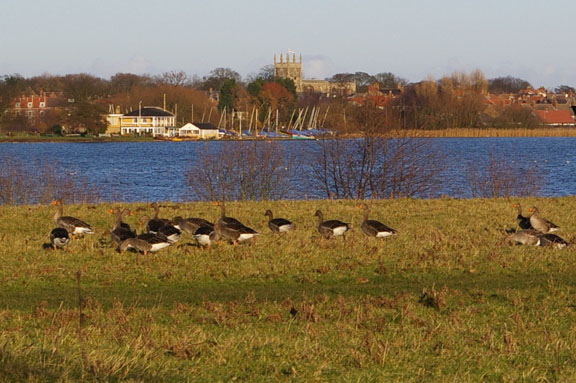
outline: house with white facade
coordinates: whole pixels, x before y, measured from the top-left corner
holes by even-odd
[[[132,135],[163,136],[167,135],[168,129],[175,126],[176,122],[175,119],[176,119],[175,115],[159,107],[141,107],[136,110],[123,115],[120,119],[120,130],[122,135]]]

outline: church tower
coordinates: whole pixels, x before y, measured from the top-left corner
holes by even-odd
[[[296,87],[296,92],[302,92],[302,56],[300,55],[298,63],[296,60],[296,54],[292,52],[292,57],[290,56],[291,52],[286,54],[285,61],[283,54],[280,54],[280,58],[278,61],[275,53],[274,58],[274,76],[278,78],[289,78],[293,80]]]

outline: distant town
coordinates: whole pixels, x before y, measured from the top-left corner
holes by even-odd
[[[371,133],[385,133],[392,130],[425,130],[498,128],[506,129],[575,126],[576,90],[567,84],[551,89],[535,86],[524,80],[510,76],[488,79],[479,71],[448,74],[439,79],[428,79],[411,83],[389,72],[370,74],[361,72],[336,74],[325,80],[303,78],[303,58],[291,52],[274,55],[273,62],[261,68],[259,72],[244,79],[231,68],[216,68],[203,78],[180,72],[169,72],[156,76],[118,73],[107,80],[83,73],[60,76],[45,75],[27,78],[15,74],[0,76],[0,135],[57,136],[99,136],[150,137],[170,139],[218,139],[223,137],[308,138],[320,135]]]

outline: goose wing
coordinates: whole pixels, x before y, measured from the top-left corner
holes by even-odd
[[[126,240],[127,239],[136,237],[136,233],[128,228],[121,226],[111,231],[111,240],[119,244]]]
[[[331,236],[338,236],[342,235],[349,230],[349,226],[347,223],[337,220],[327,220],[329,221],[324,221],[319,225],[318,230],[325,238],[329,238]]]
[[[290,230],[293,226],[292,222],[286,219],[282,218],[277,218],[270,220],[268,224],[271,230],[279,232],[284,231]]]
[[[93,232],[91,226],[85,222],[77,218],[69,216],[62,216],[56,220],[56,224],[60,227],[65,229],[69,232],[76,234],[92,234]]]
[[[396,230],[395,230],[380,222],[375,220],[368,220],[363,223],[362,228],[364,232],[368,235],[378,237],[387,236],[396,234]]]

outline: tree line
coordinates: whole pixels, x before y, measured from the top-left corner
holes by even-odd
[[[110,104],[122,114],[143,105],[163,106],[177,114],[178,124],[193,121],[210,122],[218,126],[225,112],[248,112],[263,125],[272,112],[283,126],[289,126],[298,115],[297,110],[316,108],[323,111],[323,126],[331,131],[346,133],[360,132],[367,129],[366,115],[370,115],[370,121],[378,119],[378,129],[426,129],[471,128],[482,126],[535,126],[538,122],[529,110],[519,107],[497,107],[486,114],[485,94],[516,93],[532,85],[527,81],[509,76],[487,80],[479,70],[469,73],[457,72],[437,80],[430,78],[413,84],[387,71],[373,75],[362,72],[336,74],[327,80],[337,83],[355,81],[358,93],[369,94],[371,84],[378,83],[380,89],[402,88],[402,92],[384,103],[371,100],[369,96],[361,106],[351,103],[347,94],[325,96],[315,93],[297,94],[294,83],[288,79],[275,79],[273,65],[268,65],[243,80],[238,72],[228,68],[216,68],[205,77],[191,76],[181,71],[167,72],[156,76],[118,73],[106,79],[83,73],[57,76],[47,74],[26,78],[16,74],[0,76],[0,128],[2,132],[37,131],[41,133],[50,132],[62,125],[83,126],[91,133],[103,132],[107,127],[101,116],[109,112]],[[7,112],[11,100],[23,94],[39,94],[44,91],[55,92],[64,95],[61,108],[49,111],[40,125],[31,126],[24,116],[16,116]],[[562,84],[555,91],[574,94],[574,88]]]

